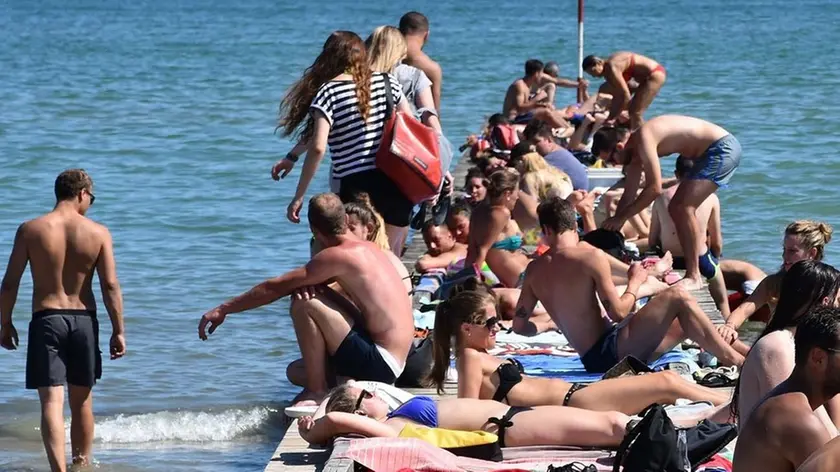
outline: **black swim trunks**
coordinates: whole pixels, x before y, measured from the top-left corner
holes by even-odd
[[[86,310],[60,309],[49,309],[34,313],[29,326],[26,371],[26,389],[33,389],[67,384],[91,388],[101,376],[101,353],[99,349],[99,327],[95,312]]]
[[[402,368],[397,372],[389,364],[383,357],[382,349],[375,344],[365,329],[355,324],[331,358],[331,362],[336,374],[357,380],[378,381],[392,385],[402,372]],[[399,362],[391,356],[392,363]],[[387,352],[383,355],[390,356]]]
[[[602,336],[585,354],[581,356],[581,361],[588,373],[605,373],[619,362],[617,348],[617,338],[619,330],[618,325],[612,325]]]
[[[367,193],[374,207],[382,216],[386,224],[399,227],[409,226],[411,215],[414,205],[399,189],[398,184],[394,182],[378,169],[376,169],[347,175],[340,180],[340,189],[339,193],[341,200],[345,203],[354,201],[361,192]]]

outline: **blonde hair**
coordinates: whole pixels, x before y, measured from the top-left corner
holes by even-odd
[[[391,251],[387,235],[385,229],[385,223],[383,218],[373,207],[369,194],[364,192],[360,192],[354,196],[354,201],[344,205],[346,214],[356,216],[362,225],[371,228],[368,237],[368,241],[372,242],[385,251]]]
[[[542,201],[554,196],[565,199],[573,192],[574,188],[570,177],[565,173],[547,163],[541,155],[535,152],[531,152],[522,156],[523,181],[529,190],[534,192],[538,200]]]
[[[407,55],[407,45],[403,36],[398,29],[391,26],[380,26],[375,29],[365,42],[367,48],[369,65],[373,72],[378,72],[391,73],[394,69]]]
[[[830,242],[833,232],[832,227],[825,223],[809,220],[798,220],[788,225],[785,231],[785,236],[795,236],[803,247],[807,250],[814,248],[816,249],[815,260],[820,261],[824,258],[824,247]]]

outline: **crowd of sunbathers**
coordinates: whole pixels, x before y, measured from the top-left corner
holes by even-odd
[[[415,11],[402,16],[398,27],[380,26],[364,41],[354,32],[338,31],[329,36],[319,56],[282,98],[279,128],[299,141],[290,153],[272,167],[272,178],[286,178],[306,150],[297,189],[287,211],[288,220],[298,223],[306,192],[327,150],[331,153],[330,191],[309,199],[307,218],[313,237],[310,262],[225,302],[201,316],[198,335],[205,340],[231,315],[291,296],[291,318],[302,357],[287,367],[288,380],[304,388],[294,401],[296,405],[323,405],[318,414],[298,421],[301,437],[318,444],[342,433],[397,437],[407,423],[439,428],[495,431],[502,445],[565,445],[615,447],[622,441],[631,418],[651,404],[687,399],[715,404],[702,418],[739,423],[741,434],[735,454],[735,470],[793,471],[815,452],[804,471],[833,470],[840,405],[834,398],[840,391],[840,273],[821,261],[833,231],[827,224],[805,220],[791,223],[784,232],[783,266],[769,277],[750,263],[722,258],[721,209],[715,191],[729,182],[741,161],[739,141],[719,125],[688,116],[660,115],[645,122],[644,113],[666,81],[665,68],[651,58],[627,51],[583,60],[583,69],[606,82],[590,97],[587,81],[560,78],[556,64],[527,60],[524,75],[509,87],[500,113],[491,116],[483,133],[470,137],[464,147],[473,163],[459,192],[448,173],[439,195],[426,203],[413,221],[429,250],[413,266],[417,274],[446,273],[436,309],[430,363],[416,349],[411,275],[400,260],[415,206],[376,165],[374,158],[385,124],[386,88],[390,88],[396,106],[441,134],[441,68],[421,50],[431,34],[428,18]],[[530,336],[551,330],[560,330],[589,373],[606,373],[630,356],[648,364],[688,338],[724,365],[742,368],[734,396],[693,383],[670,371],[606,379],[587,385],[525,375],[519,362],[490,355],[501,328]],[[374,393],[344,382],[348,379],[425,384],[444,392],[454,355],[458,395],[437,401],[420,395],[393,412]],[[75,169],[56,180],[57,215],[84,214],[94,201],[92,179]],[[26,223],[19,233],[2,294],[13,297],[28,256],[40,252],[37,225]],[[121,301],[110,255],[107,263],[94,256],[80,272],[106,272],[107,308],[120,332],[112,341],[112,357],[122,356]],[[589,189],[588,168],[621,167],[624,177],[609,189]],[[715,326],[692,295],[705,281],[726,323]],[[740,341],[738,330],[748,318],[768,323],[752,348]],[[576,88],[581,102],[559,109],[554,107],[557,87]],[[3,312],[2,346],[12,349],[18,346],[9,309]],[[659,158],[679,153],[673,179],[662,178]],[[40,382],[34,365],[30,388],[45,388],[65,380],[47,376]],[[91,363],[87,389],[99,378]],[[34,300],[33,306],[56,308],[46,301]],[[89,443],[77,451],[89,454]]]

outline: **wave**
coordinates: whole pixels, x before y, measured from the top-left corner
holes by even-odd
[[[283,409],[267,406],[245,408],[234,408],[218,411],[166,411],[129,415],[120,414],[97,422],[95,430],[95,438],[98,442],[108,444],[146,443],[153,442],[211,442],[228,441],[265,434],[272,424],[276,425],[282,423]]]

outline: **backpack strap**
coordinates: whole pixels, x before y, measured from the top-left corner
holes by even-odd
[[[392,89],[389,74],[385,73],[380,73],[383,79],[385,87],[386,103],[386,107],[385,120],[386,122],[392,117],[395,106]]]

